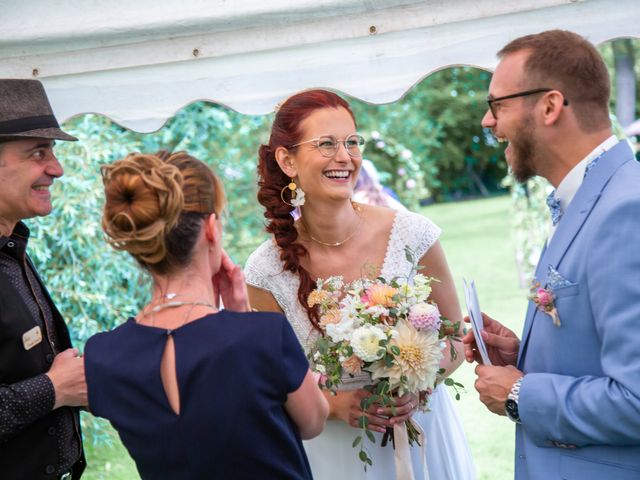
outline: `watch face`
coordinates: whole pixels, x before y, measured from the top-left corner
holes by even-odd
[[[508,417],[513,421],[517,422],[521,419],[519,417],[518,406],[517,402],[511,399],[507,399],[505,405],[505,411]]]

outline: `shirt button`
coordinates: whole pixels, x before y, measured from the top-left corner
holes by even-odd
[[[524,460],[526,459],[526,455],[521,454],[517,456],[520,458],[518,459]]]
[[[49,427],[47,431],[48,435],[52,436],[56,434],[57,431],[55,427]]]
[[[47,354],[45,358],[46,358],[47,363],[52,363],[54,359],[54,358],[53,354],[49,353],[50,354]]]
[[[52,465],[47,465],[45,468],[45,473],[49,475],[53,474],[55,471],[55,467]]]

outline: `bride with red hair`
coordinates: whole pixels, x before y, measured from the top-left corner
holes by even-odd
[[[297,94],[287,99],[277,111],[268,144],[260,146],[258,171],[259,181],[258,201],[265,207],[266,228],[273,238],[262,244],[248,259],[245,272],[252,307],[259,310],[283,312],[291,324],[298,339],[307,352],[321,334],[317,310],[308,306],[307,297],[316,285],[316,279],[339,275],[349,282],[370,274],[389,278],[409,275],[411,267],[405,256],[405,246],[411,247],[424,268],[420,273],[440,279],[433,286],[432,297],[445,317],[461,324],[462,317],[453,281],[439,239],[440,229],[420,214],[352,202],[354,188],[362,163],[363,138],[357,133],[355,118],[347,102],[336,94],[322,90],[311,90]],[[380,448],[381,436],[388,426],[411,418],[423,428],[427,440],[426,461],[428,472],[424,472],[420,446],[411,447],[412,466],[417,478],[429,477],[438,480],[466,480],[475,478],[473,464],[458,414],[450,397],[443,387],[437,387],[432,394],[429,413],[418,412],[418,395],[408,394],[397,398],[394,409],[374,405],[367,411],[368,427],[376,436],[376,445],[367,447],[374,464],[365,471],[351,446],[361,414],[360,400],[369,393],[362,388],[367,382],[367,375],[345,378],[337,395],[326,395],[330,405],[329,420],[323,434],[304,444],[315,480],[388,480],[395,477],[394,450],[390,447]],[[448,375],[459,366],[463,358],[461,345],[454,345],[460,354],[453,362],[447,353],[441,365]],[[292,214],[295,208],[297,220]]]

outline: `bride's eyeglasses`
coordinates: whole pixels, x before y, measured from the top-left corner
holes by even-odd
[[[342,140],[338,140],[334,135],[324,135],[320,137],[304,141],[289,147],[292,148],[308,143],[312,143],[314,147],[318,149],[322,156],[327,157],[332,157],[336,155],[340,144],[343,144],[346,151],[352,157],[360,157],[362,154],[362,150],[365,144],[365,140],[360,134],[353,134]]]

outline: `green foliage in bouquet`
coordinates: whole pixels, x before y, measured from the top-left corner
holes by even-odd
[[[334,394],[346,378],[356,377],[365,383],[364,388],[371,394],[361,399],[362,414],[359,419],[361,433],[354,439],[353,446],[359,448],[358,455],[365,468],[372,463],[363,442],[364,436],[375,444],[375,437],[368,427],[368,419],[365,413],[373,404],[389,408],[394,416],[396,398],[408,393],[419,395],[423,407],[427,408],[429,395],[439,379],[456,389],[457,399],[462,385],[450,379],[443,379],[440,362],[444,357],[443,350],[448,342],[452,361],[457,354],[452,342],[461,340],[457,334],[460,326],[442,317],[436,305],[429,300],[432,282],[437,280],[418,273],[417,259],[412,251],[406,248],[407,261],[413,266],[407,277],[395,277],[388,280],[380,276],[373,280],[363,278],[347,284],[338,276],[318,280],[316,289],[309,294],[308,306],[317,308],[323,335],[316,342],[309,354],[312,367],[320,376],[319,384]],[[409,444],[420,443],[419,429],[409,420],[405,422]],[[383,447],[394,434],[387,432],[382,440]]]

